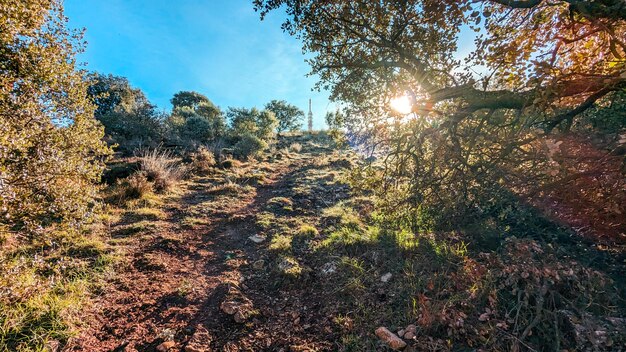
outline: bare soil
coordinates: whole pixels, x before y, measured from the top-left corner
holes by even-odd
[[[259,260],[268,262],[267,243],[257,244],[248,238],[260,232],[255,215],[267,209],[269,200],[280,195],[288,195],[290,187],[296,180],[301,170],[318,167],[320,155],[313,148],[310,152],[298,154],[297,158],[283,158],[272,163],[264,183],[252,189],[216,199],[210,193],[219,182],[209,177],[193,179],[184,185],[179,196],[169,197],[163,209],[167,215],[166,220],[155,222],[156,229],[142,236],[119,242],[126,260],[118,272],[92,302],[84,330],[65,347],[69,351],[153,351],[164,341],[174,341],[176,346],[172,350],[205,351],[283,351],[332,350],[337,336],[320,306],[325,300],[301,285],[277,285],[267,281],[267,272],[271,270],[271,262],[255,270],[251,264]],[[205,213],[201,223],[189,228],[180,225],[189,208],[206,201],[219,202],[218,206]],[[246,322],[239,323],[219,308],[223,301],[232,300],[249,303]],[[329,189],[327,193],[318,193],[316,197],[330,197],[324,202],[336,201],[337,193]],[[304,214],[311,209],[299,209],[296,201],[294,213]],[[301,205],[310,206],[316,201],[304,200]],[[113,228],[112,241],[117,239]]]

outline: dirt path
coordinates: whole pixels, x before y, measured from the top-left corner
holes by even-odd
[[[237,188],[229,191],[210,178],[199,178],[187,183],[180,196],[169,199],[163,207],[166,214],[165,221],[158,221],[155,228],[147,234],[123,241],[126,263],[103,289],[90,309],[90,317],[81,334],[71,341],[66,350],[79,351],[152,351],[164,342],[173,341],[171,351],[259,351],[301,351],[330,348],[333,335],[326,323],[327,318],[318,314],[314,304],[307,302],[307,292],[291,286],[288,294],[275,296],[281,291],[263,279],[267,266],[261,268],[267,245],[255,243],[248,238],[259,231],[255,215],[267,208],[268,200],[288,191],[288,185],[292,184],[299,170],[314,168],[318,155],[314,153],[303,153],[296,159],[276,161],[270,164],[264,184],[256,187]],[[226,301],[243,306],[240,316],[226,314],[220,307]],[[200,224],[184,227],[185,217],[199,209],[203,210]]]

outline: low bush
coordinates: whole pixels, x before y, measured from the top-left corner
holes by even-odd
[[[247,159],[252,158],[262,153],[269,146],[266,142],[255,136],[250,134],[245,134],[234,146],[233,152],[236,157],[242,159]]]
[[[234,159],[226,159],[220,163],[220,167],[224,169],[231,169],[240,167],[243,164],[239,161]]]
[[[301,152],[302,148],[302,145],[299,143],[294,143],[289,146],[290,151],[297,153]]]
[[[214,153],[208,148],[204,146],[200,146],[191,156],[191,166],[194,172],[203,174],[209,172],[216,165],[216,161]]]
[[[148,180],[153,183],[154,190],[158,192],[164,192],[170,190],[184,175],[186,170],[173,158],[170,152],[158,149],[140,151],[140,167]]]
[[[147,194],[153,191],[153,185],[149,182],[145,172],[140,171],[133,174],[121,183],[123,188],[125,198],[128,199],[128,198],[135,199],[144,197]]]

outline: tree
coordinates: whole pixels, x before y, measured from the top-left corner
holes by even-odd
[[[454,103],[456,108],[448,115],[450,124],[482,109],[505,109],[523,111],[538,109],[543,113],[542,126],[550,129],[577,116],[605,94],[626,88],[626,6],[622,0],[582,1],[577,0],[546,2],[541,0],[513,1],[508,0],[458,1],[413,0],[409,1],[386,0],[378,2],[358,1],[319,2],[308,0],[255,0],[256,9],[263,15],[285,4],[289,17],[282,27],[292,34],[302,36],[305,50],[316,55],[310,60],[313,72],[321,77],[321,84],[331,86],[333,98],[364,105],[371,96],[394,96],[409,90],[414,100],[414,112],[437,113],[432,107],[439,103]],[[455,56],[462,24],[486,32],[478,36],[476,49],[468,58],[468,68],[486,65],[491,71],[479,78],[467,71]]]
[[[88,94],[96,106],[95,117],[105,125],[105,132],[113,142],[117,143],[122,147],[133,149],[137,143],[157,144],[161,142],[163,137],[163,116],[156,110],[156,106],[151,104],[143,92],[139,89],[132,88],[126,78],[117,76],[94,73],[89,76],[91,84],[88,89]]]
[[[174,110],[181,107],[186,107],[196,109],[200,104],[204,103],[208,103],[211,105],[213,105],[207,97],[199,93],[191,91],[182,91],[175,94],[171,100],[172,105]]]
[[[540,185],[551,177],[553,162],[545,155],[546,141],[555,129],[567,129],[587,110],[610,93],[626,90],[626,4],[621,0],[585,1],[434,0],[332,1],[294,0],[255,0],[255,6],[262,16],[284,6],[288,17],[282,28],[302,39],[304,51],[311,54],[311,73],[320,77],[318,87],[331,89],[331,99],[344,102],[350,117],[347,129],[368,129],[387,156],[385,170],[393,177],[384,177],[380,194],[389,198],[392,208],[402,205],[414,209],[427,206],[448,208],[437,212],[451,224],[453,217],[467,219],[467,211],[484,211],[487,207],[479,203],[498,198],[498,194]],[[464,60],[458,57],[459,38],[468,39],[462,28],[474,29],[477,33],[474,50]],[[408,96],[411,113],[405,116],[390,109],[391,101],[403,95]]]
[[[250,109],[242,108],[229,108],[227,115],[231,125],[232,132],[236,138],[240,138],[246,135],[251,135],[265,141],[272,139],[274,132],[279,122],[273,112],[266,110],[261,111],[255,108]]]
[[[104,164],[105,157],[110,151],[102,140],[104,133],[102,125],[94,118],[94,108],[87,96],[88,85],[82,73],[76,69],[75,56],[81,48],[81,34],[67,29],[61,0],[15,2],[2,0],[0,4],[0,122],[0,221],[1,230],[20,234],[19,238],[29,238],[43,242],[77,229],[88,220],[97,198],[97,186]]]
[[[204,143],[209,142],[213,142],[224,136],[226,131],[226,122],[222,111],[216,106],[205,96],[196,92],[181,91],[175,94],[171,100],[173,107],[172,115],[169,120],[170,124],[174,127],[182,139]]]
[[[325,119],[326,123],[331,131],[338,130],[339,130],[344,127],[345,127],[346,122],[346,118],[344,114],[340,111],[338,110],[334,112],[329,112],[325,115]]]
[[[297,107],[288,103],[284,100],[273,100],[265,105],[265,110],[273,112],[278,120],[277,132],[279,133],[287,131],[294,131],[300,129],[302,126],[302,121],[305,116],[304,112]]]

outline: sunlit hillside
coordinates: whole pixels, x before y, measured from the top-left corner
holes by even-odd
[[[260,0],[152,2],[142,0],[89,3],[72,0],[0,0],[0,351],[155,351],[159,352],[260,351],[626,351],[626,1],[395,0],[365,1]]]

